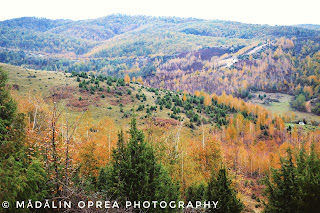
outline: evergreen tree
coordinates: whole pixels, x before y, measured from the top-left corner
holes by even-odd
[[[301,210],[304,212],[315,212],[319,211],[320,207],[320,161],[314,149],[314,144],[313,146],[312,144],[310,153],[306,158],[305,163],[305,167],[301,168],[300,167],[302,166],[298,165],[298,171],[302,171],[299,175],[299,185],[301,188],[300,192],[302,193],[301,198]],[[303,152],[305,153],[305,151],[303,148]]]
[[[221,168],[216,176],[212,174],[212,176],[208,184],[208,188],[206,194],[206,199],[209,201],[218,201],[217,209],[212,209],[214,208],[209,209],[208,208],[209,212],[233,213],[241,212],[243,208],[243,203],[236,197],[236,193],[234,189],[232,188],[230,179],[227,175],[226,170],[225,168]]]
[[[194,184],[188,187],[186,191],[186,200],[189,201],[191,201],[195,206],[196,201],[201,201],[205,200],[205,193],[206,187],[204,183],[201,183],[196,185]]]
[[[267,192],[269,194],[268,199],[269,197],[269,202],[265,209],[265,212],[297,212],[296,206],[298,202],[297,194],[298,190],[298,183],[297,181],[295,167],[293,163],[293,159],[291,149],[287,150],[288,155],[287,159],[281,158],[281,168],[278,170],[273,168],[272,175],[273,184],[268,177],[266,180]]]
[[[172,181],[167,171],[161,165],[157,163],[153,150],[144,140],[144,136],[143,132],[137,129],[136,119],[134,117],[131,122],[131,127],[129,131],[130,137],[128,144],[124,144],[123,132],[119,133],[119,137],[117,146],[113,151],[113,159],[111,165],[109,166],[110,172],[110,176],[109,176],[106,184],[110,195],[113,195],[113,199],[117,199],[123,202],[127,200],[132,201],[177,201],[180,196],[178,184]],[[176,210],[168,208],[162,211],[165,212],[176,212]],[[150,208],[149,211],[157,211],[157,209]]]
[[[309,156],[307,155],[305,149],[301,148],[298,156],[296,165],[294,164],[291,149],[287,150],[288,155],[286,159],[281,158],[281,169],[272,169],[272,178],[267,177],[265,181],[266,183],[266,191],[268,194],[269,201],[264,211],[267,212],[290,212],[294,213],[311,212],[316,212],[320,210],[320,161],[314,150],[314,145],[312,145]]]
[[[46,194],[45,185],[46,175],[41,163],[35,158],[29,160],[26,155],[26,148],[24,145],[25,130],[24,115],[17,112],[17,107],[15,102],[11,97],[9,91],[6,87],[7,73],[0,68],[0,204],[5,200],[10,202],[10,209],[7,209],[11,212],[19,211],[14,208],[13,205],[16,200],[25,200],[29,199],[40,200],[44,198]],[[4,209],[0,209],[1,212]]]
[[[106,191],[107,189],[108,184],[107,184],[109,172],[108,167],[104,168],[101,168],[98,178],[97,185],[99,191]]]

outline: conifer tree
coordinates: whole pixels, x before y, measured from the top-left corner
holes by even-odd
[[[302,193],[301,196],[301,210],[304,212],[315,212],[319,211],[320,207],[320,161],[315,151],[315,150],[314,143],[311,147],[310,153],[307,157],[304,155],[299,155],[305,158],[304,168],[302,164],[298,164],[299,180],[299,185],[301,188],[300,192]],[[301,150],[305,153],[305,149]],[[299,159],[300,163],[303,160]]]
[[[186,200],[189,201],[191,201],[195,206],[196,201],[200,201],[205,200],[205,193],[206,185],[202,182],[199,184],[194,184],[188,187],[186,191]]]
[[[314,146],[312,144],[309,156],[307,155],[305,149],[302,147],[297,158],[297,162],[295,165],[293,159],[292,152],[289,148],[287,151],[288,156],[281,159],[281,169],[273,169],[271,178],[267,177],[265,181],[266,183],[266,191],[268,194],[269,201],[265,208],[264,212],[291,212],[295,213],[310,212],[317,212],[320,208],[320,161],[314,150]]]
[[[226,170],[225,168],[221,168],[216,176],[212,174],[212,176],[208,184],[208,186],[206,194],[206,199],[209,201],[218,201],[217,209],[212,209],[214,208],[209,209],[208,208],[209,212],[233,213],[241,212],[243,208],[243,203],[236,197],[236,193],[234,189],[231,185],[231,181],[229,177],[228,178]]]
[[[44,198],[46,194],[45,186],[46,176],[41,164],[36,158],[29,159],[26,155],[26,147],[24,146],[25,134],[25,130],[24,115],[20,113],[17,113],[17,106],[15,102],[11,97],[9,91],[6,87],[7,77],[7,73],[0,68],[0,204],[5,200],[10,202],[10,212],[15,212],[13,205],[16,200],[25,200],[29,199],[40,200]]]
[[[266,207],[264,212],[296,212],[296,205],[298,201],[296,194],[298,191],[298,184],[296,176],[295,165],[294,167],[292,153],[290,149],[287,150],[288,156],[287,158],[281,158],[281,168],[278,170],[274,169],[272,172],[272,176],[273,184],[267,177],[266,181],[267,191],[269,195],[269,203]]]
[[[113,199],[119,200],[123,202],[127,200],[132,201],[177,201],[180,196],[178,183],[173,182],[168,173],[163,166],[157,163],[153,150],[144,140],[144,136],[143,132],[137,129],[136,119],[134,117],[131,122],[131,127],[129,131],[130,136],[128,144],[124,144],[123,132],[119,133],[117,147],[113,150],[112,161],[111,165],[109,166],[110,172],[106,185],[107,185],[109,195],[113,195]],[[168,208],[163,211],[165,212],[174,212],[177,210]],[[153,208],[148,211],[155,211],[158,210]]]

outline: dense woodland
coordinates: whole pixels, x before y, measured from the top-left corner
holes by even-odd
[[[320,130],[317,122],[312,122],[313,129],[307,129],[300,125],[291,125],[297,121],[294,112],[275,113],[249,101],[256,91],[287,93],[294,96],[290,104],[294,110],[320,115],[320,65],[319,34],[317,26],[284,26],[252,25],[233,22],[187,18],[113,15],[103,18],[81,21],[22,18],[0,22],[0,62],[21,66],[28,75],[25,80],[30,86],[37,79],[36,72],[32,73],[27,69],[48,70],[63,73],[65,84],[46,89],[40,93],[36,88],[25,92],[20,84],[9,83],[6,68],[0,68],[0,202],[7,200],[12,204],[17,200],[49,200],[54,202],[87,200],[94,201],[104,200],[117,201],[123,205],[110,212],[159,212],[159,209],[124,209],[123,204],[126,200],[191,201],[194,205],[197,201],[218,200],[220,209],[206,209],[207,212],[313,212],[319,208],[320,144]],[[102,113],[94,117],[95,108],[103,107],[106,102],[109,109],[116,108],[117,118],[113,119]],[[196,209],[161,209],[161,212],[204,212],[202,207]],[[77,209],[73,211],[105,212],[104,209]],[[29,209],[14,209],[11,205],[9,212],[25,212]],[[128,124],[119,127],[119,119]],[[51,210],[40,208],[40,212]],[[60,208],[61,213],[69,210]]]

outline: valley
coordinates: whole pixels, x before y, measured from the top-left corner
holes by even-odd
[[[237,212],[273,212],[277,209],[289,208],[286,203],[301,200],[299,209],[312,208],[316,209],[318,204],[303,202],[309,194],[318,196],[319,183],[314,180],[320,176],[319,156],[320,152],[320,36],[317,26],[310,25],[286,26],[272,26],[228,21],[170,17],[135,16],[114,14],[102,18],[78,21],[25,17],[0,22],[0,139],[0,187],[10,196],[4,197],[0,192],[0,201],[7,199],[11,203],[18,199],[60,200],[98,200],[107,197],[112,200],[143,199],[192,201],[225,198],[222,208],[230,205]],[[293,186],[287,184],[296,180],[300,183]],[[205,209],[192,209],[197,213]],[[292,193],[290,199],[284,196]],[[69,210],[59,209],[63,213]],[[190,212],[186,209],[180,212]]]

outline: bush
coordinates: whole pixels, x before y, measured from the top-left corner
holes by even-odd
[[[255,194],[254,193],[251,195],[251,199],[255,200],[257,198]]]
[[[312,109],[312,112],[318,115],[320,115],[320,103],[315,104],[317,105]]]
[[[306,110],[305,109],[305,104],[306,100],[304,95],[301,92],[301,95],[300,93],[292,103],[292,107],[302,111]]]

